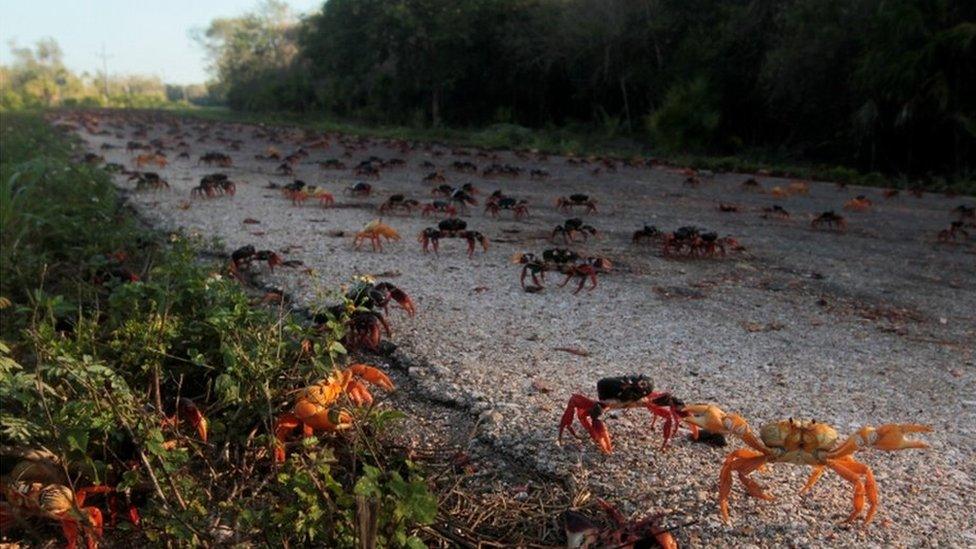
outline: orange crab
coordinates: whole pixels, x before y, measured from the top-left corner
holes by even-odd
[[[305,437],[311,436],[316,432],[334,432],[351,428],[353,420],[352,415],[347,411],[336,405],[344,395],[353,406],[371,405],[373,398],[367,387],[367,383],[389,391],[394,390],[394,385],[387,375],[375,367],[364,364],[356,364],[339,371],[325,379],[302,390],[291,412],[285,413],[276,420],[275,429],[275,436],[278,442],[275,451],[276,462],[284,462],[286,455],[284,443],[297,427],[302,427]]]
[[[364,241],[369,240],[374,251],[382,251],[381,236],[388,241],[392,240],[396,241],[400,240],[400,235],[396,230],[378,220],[374,220],[367,224],[362,231],[356,233],[354,241],[355,248],[358,249]]]
[[[59,522],[66,540],[66,548],[72,549],[76,548],[80,531],[84,533],[88,549],[95,549],[103,530],[103,518],[101,510],[96,507],[84,505],[87,495],[99,493],[106,494],[115,492],[114,488],[102,485],[81,488],[76,491],[65,485],[57,483],[14,481],[2,484],[4,501],[0,503],[0,530],[6,532],[10,527],[26,518],[32,517],[45,518]]]
[[[889,451],[913,448],[929,448],[927,443],[905,438],[906,434],[932,431],[931,427],[918,424],[887,424],[876,427],[865,426],[842,442],[838,441],[838,432],[829,425],[811,420],[789,419],[763,425],[757,438],[743,418],[735,414],[728,414],[714,405],[687,405],[683,410],[689,414],[684,421],[706,431],[737,436],[750,447],[733,451],[725,459],[719,477],[719,494],[720,514],[725,522],[729,524],[728,501],[735,472],[750,496],[766,500],[773,500],[749,474],[762,468],[768,463],[787,463],[812,466],[813,471],[801,493],[813,487],[826,468],[830,468],[854,486],[853,509],[846,522],[851,522],[859,518],[863,510],[866,496],[869,506],[864,519],[865,524],[870,523],[878,507],[878,491],[872,469],[851,457],[856,452],[869,447]]]
[[[152,164],[161,167],[165,167],[168,163],[167,159],[164,155],[157,153],[153,154],[142,154],[137,156],[134,161],[137,167],[141,168],[147,165]]]
[[[844,207],[845,210],[861,212],[868,211],[872,205],[872,201],[863,195],[860,195],[845,202]]]

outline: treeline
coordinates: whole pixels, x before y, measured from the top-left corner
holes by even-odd
[[[10,44],[11,64],[0,66],[0,109],[9,110],[60,107],[118,107],[137,108],[158,107],[180,102],[202,104],[215,103],[206,87],[202,84],[185,86],[165,84],[157,76],[131,75],[112,75],[83,73],[77,74],[64,66],[62,49],[55,40],[49,38],[38,41],[33,47],[19,47],[14,42]]]
[[[763,154],[780,159],[841,163],[869,171],[957,174],[973,172],[976,146],[976,3],[941,0],[328,0],[320,13],[292,25],[282,4],[270,2],[259,13],[207,30],[223,92],[232,108],[247,110],[320,110],[369,122],[466,126],[507,123],[538,127],[580,124],[644,138],[657,150],[730,154]]]

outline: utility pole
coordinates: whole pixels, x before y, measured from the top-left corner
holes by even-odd
[[[108,77],[107,61],[110,56],[106,55],[105,45],[103,41],[101,48],[101,52],[98,57],[102,60],[103,70],[103,92],[107,100],[109,96]]]

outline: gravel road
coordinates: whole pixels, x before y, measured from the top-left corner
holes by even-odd
[[[679,542],[692,547],[976,546],[976,232],[967,242],[937,243],[935,234],[953,219],[952,209],[973,199],[938,195],[883,197],[881,190],[810,183],[809,194],[775,198],[768,190],[789,181],[757,176],[766,193],[743,189],[744,174],[716,174],[691,187],[677,170],[660,167],[601,169],[568,163],[566,158],[416,145],[328,136],[328,148],[311,148],[291,177],[274,175],[278,162],[254,159],[272,144],[286,154],[312,139],[295,129],[183,121],[182,127],[149,123],[144,136],[122,118],[100,132],[80,131],[91,150],[132,168],[132,156],[123,149],[128,140],[164,139],[171,164],[157,171],[172,185],[169,191],[131,193],[131,200],[141,214],[161,228],[219,237],[228,251],[245,244],[276,251],[311,268],[278,269],[264,281],[288,290],[302,306],[322,303],[322,291],[369,272],[406,289],[420,310],[413,320],[393,312],[394,342],[415,362],[409,373],[425,396],[452,403],[481,420],[479,438],[527,466],[586,486],[632,513],[667,513],[667,524],[695,523],[678,531]],[[578,392],[593,396],[600,377],[640,372],[687,402],[713,402],[748,419],[753,427],[787,417],[813,418],[832,424],[843,436],[866,424],[921,421],[936,430],[922,436],[932,448],[899,452],[864,451],[858,458],[874,468],[882,496],[878,516],[869,527],[840,525],[852,507],[850,485],[831,472],[806,496],[797,494],[810,470],[783,464],[756,475],[777,499],[771,503],[748,498],[737,483],[731,500],[732,526],[717,519],[717,474],[727,448],[715,448],[678,437],[662,452],[660,427],[651,431],[645,411],[617,412],[607,421],[615,443],[614,454],[604,457],[589,443],[556,444],[556,427],[568,397]],[[437,221],[417,214],[384,218],[404,237],[376,252],[352,249],[352,234],[378,215],[374,207],[396,192],[426,202],[431,200],[425,160],[444,170],[449,184],[474,183],[480,203],[495,189],[529,201],[530,217],[517,222],[510,211],[493,220],[478,205],[462,218],[492,241],[489,251],[467,258],[462,241],[444,240],[439,255],[423,254],[415,235]],[[553,207],[557,197],[583,192],[598,200],[598,213],[582,217],[600,233],[574,250],[611,259],[615,270],[600,277],[597,289],[574,294],[551,274],[544,292],[522,292],[512,254],[550,249],[549,231],[568,217]],[[632,246],[630,235],[647,222],[667,231],[691,224],[734,236],[747,250],[716,259],[680,260],[663,258],[655,245]],[[344,197],[342,189],[358,180],[350,170],[324,170],[316,163],[335,157],[351,166],[370,156],[405,159],[405,166],[382,170],[370,199]],[[198,165],[197,158],[210,149],[229,153],[235,165],[224,170],[237,184],[236,197],[190,199],[200,176],[220,169]],[[296,208],[268,184],[287,184],[296,177],[334,192],[338,207],[322,209],[314,200]],[[547,170],[551,176],[541,181],[524,176],[488,178],[452,170],[455,160],[470,161],[482,169],[494,162]],[[812,230],[811,217],[831,208],[848,217],[846,232]],[[843,202],[862,193],[875,203],[868,213],[841,212]],[[787,220],[762,218],[762,209],[777,203],[791,213]],[[180,139],[188,143],[189,159],[176,159]],[[718,202],[738,205],[739,212],[719,212]],[[584,350],[584,357],[557,348]]]

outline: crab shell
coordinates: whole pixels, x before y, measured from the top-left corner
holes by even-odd
[[[777,461],[792,462],[800,464],[811,464],[818,461],[819,454],[835,447],[838,437],[837,431],[829,425],[812,420],[797,420],[793,418],[763,425],[760,431],[760,437],[765,445],[771,449],[779,449],[784,451],[783,456]]]
[[[346,429],[352,426],[353,417],[348,413],[342,410],[330,408],[339,398],[344,391],[344,383],[327,382],[307,387],[296,401],[293,412],[298,419],[312,429],[326,431],[332,431]]]

